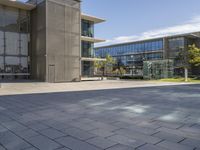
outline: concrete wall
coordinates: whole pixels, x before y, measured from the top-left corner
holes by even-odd
[[[73,0],[69,1],[61,0],[63,1],[51,0],[47,0],[47,28],[47,71],[46,69],[47,75],[47,81],[52,82],[80,81],[80,37],[81,33],[80,28],[80,6],[78,2],[74,2]]]
[[[37,79],[42,81],[53,82],[61,82],[76,81],[80,81],[80,45],[80,37],[81,33],[80,26],[80,3],[73,0],[47,0],[38,4],[35,10],[32,11],[32,15],[31,19],[32,29],[31,36],[32,44],[31,63],[32,61],[31,69],[32,79]]]
[[[41,3],[31,12],[31,55],[31,78],[43,81],[46,81],[46,40],[46,17],[46,3],[45,1]]]

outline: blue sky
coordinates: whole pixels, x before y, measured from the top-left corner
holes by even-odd
[[[95,31],[96,36],[102,38],[106,39],[108,41],[99,45],[106,45],[116,43],[126,42],[138,40],[147,38],[158,37],[164,35],[168,35],[186,32],[200,31],[200,0],[82,0],[82,12],[103,18],[107,20],[105,23],[99,24],[96,26]]]

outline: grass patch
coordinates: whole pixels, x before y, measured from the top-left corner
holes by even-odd
[[[185,79],[183,78],[167,78],[165,79],[161,79],[158,81],[169,82],[185,82]],[[195,78],[188,78],[188,82],[196,83],[200,83],[200,80]]]

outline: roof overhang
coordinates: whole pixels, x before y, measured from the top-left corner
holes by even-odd
[[[102,39],[89,37],[83,36],[81,36],[81,40],[89,42],[96,43],[104,42],[107,41]]]
[[[106,59],[100,58],[90,58],[82,57],[81,60],[84,61],[106,61]]]
[[[86,20],[91,21],[97,24],[98,23],[104,22],[107,20],[93,16],[84,14],[81,14],[81,19],[82,19]]]
[[[36,6],[32,4],[20,2],[15,0],[0,0],[0,5],[3,5],[13,7],[22,9],[27,10],[31,10],[35,8]]]
[[[199,35],[192,33],[193,34],[186,35],[186,37],[191,38],[200,38],[200,35]]]

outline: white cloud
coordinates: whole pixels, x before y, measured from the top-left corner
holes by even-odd
[[[152,30],[144,32],[138,35],[130,36],[121,36],[105,41],[107,42],[96,44],[96,46],[100,46],[114,44],[128,42],[147,39],[154,38],[156,38],[165,36],[169,36],[171,35],[187,33],[200,31],[200,16],[195,16],[190,20],[182,24],[170,27],[163,28],[157,29]]]

